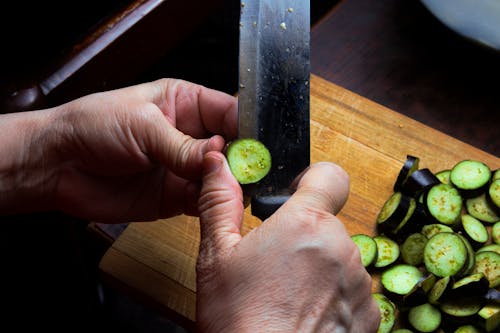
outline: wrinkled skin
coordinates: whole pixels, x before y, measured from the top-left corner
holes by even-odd
[[[201,332],[376,332],[379,321],[378,307],[371,296],[371,278],[362,265],[358,249],[351,240],[343,224],[335,215],[345,203],[348,193],[348,177],[340,167],[330,163],[322,163],[311,166],[297,181],[297,191],[288,202],[259,227],[242,238],[240,231],[243,213],[242,191],[230,173],[224,157],[220,153],[210,152],[205,158],[203,185],[200,198],[201,240],[200,253],[197,265],[197,322]]]
[[[157,81],[108,92],[89,95],[52,109],[0,116],[0,139],[7,151],[3,151],[0,169],[0,212],[7,213],[56,209],[90,220],[115,223],[138,220],[152,220],[176,215],[182,213],[197,215],[197,202],[201,181],[201,169],[203,154],[212,150],[222,150],[225,143],[223,136],[230,139],[236,135],[237,121],[237,101],[235,97],[184,81],[169,79],[162,79]]]
[[[222,151],[226,141],[236,137],[237,121],[237,101],[235,97],[183,81],[165,79],[117,90],[90,95],[51,109],[0,116],[0,214],[13,214],[36,211],[59,210],[87,220],[106,222],[144,221],[184,214],[200,215],[202,241],[197,266],[197,323],[201,332],[375,332],[379,318],[378,311],[370,294],[371,280],[361,263],[358,251],[342,224],[335,215],[346,201],[348,192],[348,177],[340,167],[330,163],[315,164],[297,180],[293,197],[261,226],[244,237],[240,234],[243,212],[243,201],[241,188],[230,172]]]

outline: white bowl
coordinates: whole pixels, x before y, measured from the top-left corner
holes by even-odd
[[[459,34],[465,37],[496,50],[500,50],[500,0],[421,0],[425,7],[444,24]]]

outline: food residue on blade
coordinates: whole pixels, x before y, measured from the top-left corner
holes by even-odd
[[[284,22],[283,21],[280,25],[281,29],[286,30],[286,23]]]

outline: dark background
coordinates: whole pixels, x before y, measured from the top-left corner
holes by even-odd
[[[71,46],[86,36],[88,32],[115,12],[133,1],[129,0],[103,0],[73,1],[64,2],[51,0],[42,1],[29,0],[25,1],[9,1],[2,5],[0,17],[0,40],[3,48],[0,64],[0,83],[3,87],[40,77],[70,50]],[[225,0],[224,5],[199,28],[184,41],[141,76],[131,80],[130,84],[163,77],[175,77],[189,80],[231,93],[237,91],[239,0]],[[327,12],[339,0],[311,0],[311,19],[314,23]],[[164,33],[175,34],[175,30]]]

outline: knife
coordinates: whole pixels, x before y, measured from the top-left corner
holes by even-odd
[[[293,194],[289,184],[310,164],[310,91],[309,87],[310,77],[310,0],[242,0],[240,18],[238,116],[238,138],[253,138],[262,142],[270,150],[272,161],[271,170],[267,176],[257,183],[245,188],[245,195],[251,197],[251,214],[264,220],[274,213]]]

